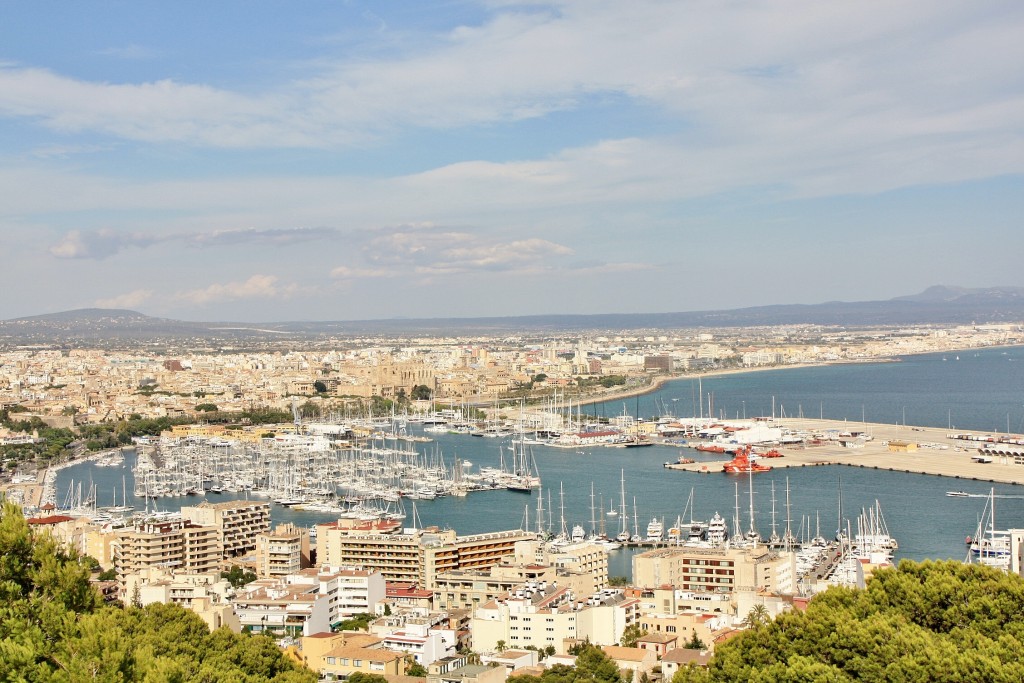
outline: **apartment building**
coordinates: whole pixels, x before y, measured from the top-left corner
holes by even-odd
[[[672,586],[680,590],[701,593],[734,593],[738,591],[766,590],[778,593],[792,594],[795,589],[795,555],[762,548],[701,548],[680,546],[653,550],[633,557],[633,579],[635,585],[650,587]]]
[[[257,535],[270,531],[270,504],[265,502],[247,501],[240,500],[212,503],[207,501],[195,506],[185,506],[180,509],[182,517],[196,524],[218,528],[224,558],[236,557],[244,555],[256,549]]]
[[[458,570],[436,575],[434,586],[435,609],[474,609],[494,599],[523,588],[527,584],[548,584],[570,589],[574,595],[592,595],[606,586],[608,573],[607,552],[599,546],[583,543],[552,548],[540,541],[531,540],[515,543],[515,554],[487,571]]]
[[[322,680],[344,680],[353,673],[358,672],[392,676],[401,675],[405,668],[404,655],[382,649],[380,638],[366,634],[350,632],[327,632],[316,633],[302,637],[300,643],[300,658],[304,665],[320,674]]]
[[[553,646],[558,654],[565,654],[572,645],[586,640],[599,645],[618,643],[626,627],[638,621],[640,601],[625,596],[621,591],[607,589],[582,602],[568,589],[539,584],[531,585],[504,598],[495,599],[479,608],[471,621],[474,649],[480,651],[495,650],[499,641],[504,641],[510,648],[521,649],[531,646],[541,649]]]
[[[329,631],[331,623],[328,595],[318,595],[319,586],[307,584],[290,585],[279,579],[261,579],[248,584],[235,595],[231,602],[242,629],[257,633],[267,631],[280,634],[305,635]]]
[[[154,566],[145,568],[126,577],[125,594],[129,596],[137,596],[140,605],[144,606],[153,603],[176,604],[197,614],[205,621],[210,629],[214,630],[223,626],[237,633],[240,629],[240,625],[228,601],[228,595],[231,589],[230,584],[219,576],[219,572],[196,574],[185,573]]]
[[[516,542],[534,538],[534,534],[518,530],[459,536],[452,530],[423,530],[394,534],[352,532],[334,525],[321,525],[318,530],[318,562],[332,565],[357,566],[378,571],[389,581],[412,583],[420,587],[433,589],[438,575],[458,569],[488,569],[500,563],[504,558],[514,555]]]
[[[203,526],[184,519],[148,520],[131,527],[115,531],[111,545],[114,567],[122,584],[127,576],[148,567],[157,566],[189,573],[200,574],[219,571],[222,554],[219,529],[213,526]]]
[[[293,574],[310,567],[310,546],[308,530],[290,523],[278,524],[274,529],[257,535],[255,552],[256,558],[256,573],[258,577],[263,578]]]

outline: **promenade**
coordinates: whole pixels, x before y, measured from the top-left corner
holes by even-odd
[[[1013,463],[1012,458],[996,456],[988,463],[976,462],[973,458],[979,455],[978,447],[982,443],[949,438],[949,429],[814,419],[783,419],[775,424],[791,429],[819,433],[831,430],[842,432],[862,432],[873,436],[863,447],[849,448],[838,443],[776,448],[784,457],[760,460],[775,469],[831,465],[837,465],[943,476],[953,478],[1008,484],[1024,484],[1024,465]],[[721,474],[723,464],[731,460],[729,456],[711,461],[706,460],[687,464],[666,464],[670,469]],[[918,449],[905,452],[893,452],[886,443],[893,441],[914,443]],[[955,482],[950,481],[950,489],[957,489]]]

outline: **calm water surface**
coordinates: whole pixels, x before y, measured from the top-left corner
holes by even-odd
[[[775,491],[774,520],[780,535],[785,529],[787,476],[792,530],[799,536],[802,529],[831,536],[839,524],[840,498],[844,518],[853,520],[861,508],[880,503],[888,528],[901,544],[896,559],[965,558],[964,537],[974,533],[985,502],[983,498],[949,498],[944,491],[958,488],[980,496],[989,493],[990,484],[929,476],[836,466],[779,470],[750,478],[666,470],[662,465],[684,453],[689,457],[716,459],[691,450],[659,445],[640,449],[593,448],[579,451],[535,446],[534,452],[545,486],[543,505],[547,516],[550,502],[554,532],[558,533],[562,507],[568,528],[577,523],[591,529],[591,484],[595,493],[595,526],[617,534],[623,517],[605,515],[610,506],[620,507],[620,481],[625,482],[630,530],[634,528],[634,514],[642,535],[651,517],[663,518],[667,528],[682,514],[692,491],[695,519],[706,519],[717,511],[732,524],[738,496],[742,528],[750,527],[749,504],[752,488],[755,526],[766,537],[772,530],[772,485]],[[1024,349],[1019,347],[908,357],[894,363],[842,365],[746,373],[702,380],[704,415],[710,391],[715,416],[771,415],[773,396],[776,415],[818,417],[896,423],[915,425],[1004,432],[1024,432]],[[416,503],[422,524],[454,528],[461,534],[519,528],[528,516],[530,528],[535,528],[538,494],[492,491]],[[684,417],[698,413],[697,382],[679,379],[652,394],[588,408],[590,412],[652,416],[668,411]],[[101,507],[121,500],[123,476],[132,502],[131,457],[124,468],[99,468],[88,462],[65,469],[56,478],[58,505],[72,482],[96,483]],[[420,449],[440,450],[450,463],[456,456],[477,466],[497,465],[503,440],[456,435],[433,435],[434,443],[416,444]],[[1024,486],[996,485],[997,527],[1024,527]],[[329,520],[331,516],[272,506],[274,520],[307,525]],[[629,576],[631,552],[622,549],[611,554],[611,574]],[[163,510],[198,503],[202,496],[160,499]],[[229,500],[231,495],[210,495],[209,500]],[[133,502],[141,511],[145,501],[138,499]]]

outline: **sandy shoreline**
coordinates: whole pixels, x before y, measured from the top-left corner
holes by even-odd
[[[735,368],[715,370],[703,372],[656,376],[650,384],[619,391],[612,391],[606,394],[584,398],[574,401],[574,405],[586,406],[639,396],[655,392],[667,383],[678,380],[692,379],[692,380],[775,370],[784,370],[809,367],[819,367],[846,363],[835,363],[805,363],[780,366],[768,366],[745,368]],[[894,362],[890,359],[876,362]]]

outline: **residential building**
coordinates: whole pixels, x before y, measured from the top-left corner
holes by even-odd
[[[519,649],[532,646],[542,650],[552,645],[557,653],[565,654],[571,645],[587,640],[598,645],[618,643],[626,627],[639,619],[639,601],[625,596],[621,591],[608,589],[583,601],[577,600],[570,589],[542,585],[529,585],[505,597],[493,600],[479,607],[471,621],[474,649],[481,651],[495,650],[499,641],[503,641],[512,648]]]
[[[219,528],[199,525],[183,519],[169,520],[148,520],[131,527],[115,531],[111,546],[114,567],[122,584],[128,575],[136,573],[147,567],[158,566],[187,573],[202,574],[218,571],[222,555]]]
[[[701,650],[682,648],[677,648],[670,651],[663,656],[660,663],[662,670],[662,674],[663,680],[670,681],[681,668],[691,665],[706,667],[713,656],[713,652],[706,649]]]
[[[639,681],[644,674],[650,674],[657,663],[657,656],[655,652],[635,647],[624,647],[616,645],[607,645],[602,648],[606,655],[616,663],[621,671],[630,671],[634,682]]]
[[[679,546],[653,550],[635,555],[633,559],[633,579],[635,585],[650,587],[671,586],[684,591],[711,593],[732,593],[743,590],[768,590],[780,593],[795,593],[795,554],[771,550],[763,546],[755,548],[703,548]]]
[[[283,576],[295,573],[310,566],[310,547],[308,530],[290,523],[278,524],[274,529],[257,535],[255,552],[257,577],[265,578],[275,576]]]
[[[175,604],[198,614],[212,630],[225,626],[236,633],[242,630],[228,600],[231,585],[225,580],[220,578],[219,573],[192,574],[151,565],[125,577],[125,595],[137,598],[141,607],[152,603]]]
[[[516,542],[533,538],[535,534],[518,530],[459,536],[452,530],[417,530],[398,534],[356,533],[334,526],[319,526],[318,541],[324,547],[318,549],[318,561],[333,565],[358,566],[379,571],[387,581],[405,582],[432,589],[439,574],[459,569],[488,569],[500,563],[503,558],[513,555]]]
[[[319,674],[322,680],[344,680],[353,673],[359,672],[389,676],[397,676],[403,674],[405,669],[405,659],[403,654],[381,648],[381,639],[369,635],[347,632],[334,633],[326,631],[303,636],[300,642],[300,659],[306,666]]]
[[[195,506],[184,506],[181,510],[182,517],[196,524],[217,527],[219,534],[224,558],[236,557],[244,555],[255,550],[257,535],[270,531],[270,503],[238,500],[215,503],[207,501]]]

